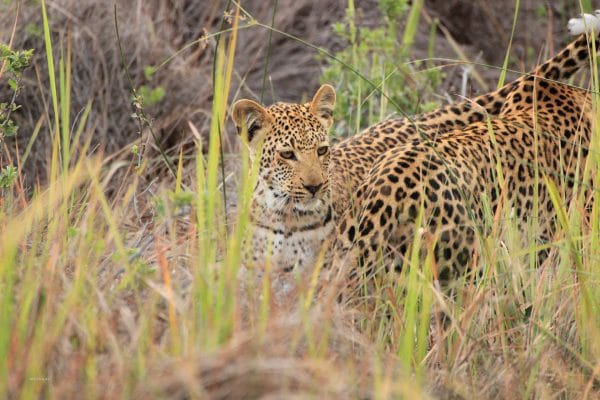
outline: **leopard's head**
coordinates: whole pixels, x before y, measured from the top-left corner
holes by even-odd
[[[270,209],[280,210],[292,207],[299,211],[315,209],[329,203],[329,150],[328,131],[333,122],[333,111],[336,99],[335,90],[329,85],[322,85],[316,93],[311,102],[303,104],[287,103],[278,103],[265,107],[252,100],[239,100],[234,104],[232,116],[242,140],[248,147],[253,163],[258,162],[258,182],[254,197],[260,197]]]

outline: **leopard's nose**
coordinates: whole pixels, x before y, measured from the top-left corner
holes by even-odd
[[[321,183],[322,184],[312,185],[303,185],[305,189],[313,195],[313,196],[319,191],[323,184]]]

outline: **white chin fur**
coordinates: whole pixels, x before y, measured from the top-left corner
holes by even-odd
[[[319,198],[313,198],[305,201],[301,201],[294,203],[294,208],[299,211],[313,211],[319,208],[323,205],[323,200]]]
[[[266,189],[264,196],[265,205],[268,209],[273,210],[281,210],[287,208],[288,204],[287,197],[282,197],[284,196],[277,197],[273,191]]]
[[[573,18],[568,21],[567,29],[571,35],[577,35],[588,32],[600,32],[600,10],[596,10],[594,14],[582,14],[582,16],[577,18]]]

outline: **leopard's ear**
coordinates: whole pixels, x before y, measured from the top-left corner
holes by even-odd
[[[238,101],[233,105],[232,114],[232,118],[237,128],[238,134],[251,146],[258,142],[261,135],[271,122],[271,117],[265,108],[253,100],[243,99]]]
[[[336,101],[336,96],[335,89],[331,85],[325,84],[318,89],[311,102],[310,110],[321,122],[326,128],[330,128],[333,123],[333,113]]]

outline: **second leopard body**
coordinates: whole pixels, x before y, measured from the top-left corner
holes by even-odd
[[[382,254],[391,254],[401,259],[416,234],[414,230],[418,216],[422,210],[424,231],[437,240],[435,251],[441,280],[445,280],[463,271],[475,251],[477,234],[481,232],[487,204],[494,214],[501,203],[508,209],[514,209],[518,226],[524,231],[528,222],[538,226],[538,237],[548,237],[552,230],[555,212],[546,181],[564,182],[564,200],[569,202],[575,182],[580,182],[591,136],[593,116],[588,91],[556,82],[555,77],[567,75],[589,61],[588,39],[583,35],[550,61],[540,66],[532,75],[520,80],[508,95],[498,117],[474,123],[428,140],[411,140],[388,151],[380,156],[357,192],[355,209],[348,212],[341,218],[338,227],[339,236],[334,259],[334,268],[349,269],[356,274],[359,266],[366,266],[366,274],[372,273]]]

